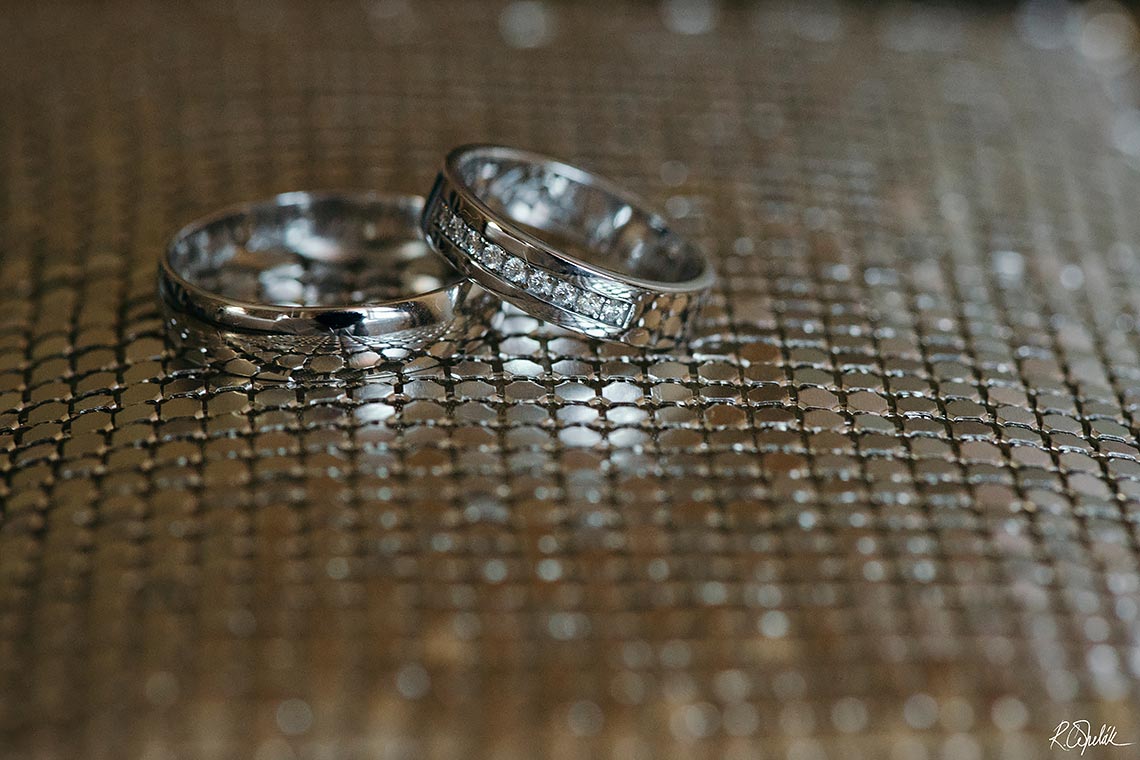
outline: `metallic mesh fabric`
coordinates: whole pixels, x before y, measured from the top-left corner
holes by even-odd
[[[1118,742],[1140,742],[1140,582],[1136,527],[1140,517],[1140,265],[1140,125],[1133,110],[1135,29],[1115,6],[934,7],[700,2],[220,2],[10,3],[0,35],[0,758],[434,759],[439,758],[1062,758],[1048,740],[1061,720],[1115,724]],[[589,341],[507,313],[486,346],[416,372],[348,384],[287,385],[186,366],[166,343],[155,293],[155,263],[170,233],[216,208],[293,189],[352,188],[425,192],[449,146],[491,140],[563,156],[608,174],[665,207],[716,260],[722,279],[692,347],[663,355]],[[1108,748],[1085,756],[1127,757],[1134,748]]]

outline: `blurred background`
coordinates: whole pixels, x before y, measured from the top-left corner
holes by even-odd
[[[211,2],[9,2],[0,25],[0,659],[0,759],[33,758],[372,758],[891,758],[897,760],[1066,757],[1049,739],[1063,720],[1115,725],[1118,743],[1140,742],[1140,578],[1138,570],[1140,349],[1138,30],[1129,10],[1111,2],[1001,4],[456,1]],[[186,368],[167,345],[154,295],[156,260],[174,229],[221,206],[297,189],[356,188],[425,193],[448,148],[470,141],[500,142],[554,154],[604,172],[662,207],[716,259],[722,278],[693,348],[663,355],[589,341],[510,314],[487,346],[421,374],[325,386],[276,385]],[[1131,757],[1129,748],[1095,748],[1086,757]]]

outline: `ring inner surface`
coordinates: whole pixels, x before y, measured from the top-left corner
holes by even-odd
[[[705,264],[692,246],[664,227],[660,219],[603,188],[592,185],[558,167],[478,151],[460,158],[457,167],[459,176],[482,202],[552,248],[595,267],[614,273],[665,283],[681,283],[695,279],[704,272]]]
[[[284,306],[327,307],[357,306],[418,296],[461,281],[463,276],[429,248],[418,232],[419,204],[397,205],[375,202],[358,202],[332,197],[285,204],[268,203],[213,221],[177,241],[170,252],[171,266],[189,282],[217,295],[242,302]]]

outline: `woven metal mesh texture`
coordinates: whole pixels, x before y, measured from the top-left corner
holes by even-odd
[[[0,40],[0,758],[55,758],[956,758],[1053,756],[1047,740],[1061,719],[1115,723],[1119,742],[1139,741],[1140,595],[1136,525],[1140,516],[1138,174],[1126,151],[1128,38],[1086,14],[792,4],[745,7],[699,3],[377,3],[12,4]],[[661,204],[714,256],[723,278],[691,349],[662,356],[581,339],[508,314],[485,347],[415,374],[340,386],[289,387],[186,368],[166,345],[155,295],[155,262],[172,231],[215,208],[288,190],[337,187],[426,192],[446,148],[470,140],[515,144],[584,162]]]

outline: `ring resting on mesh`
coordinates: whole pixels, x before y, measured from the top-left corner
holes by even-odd
[[[600,176],[541,155],[506,147],[475,145],[457,148],[449,154],[425,205],[421,228],[430,243],[468,276],[509,303],[538,318],[587,335],[655,349],[666,349],[683,342],[716,277],[709,262],[696,247],[670,230],[663,216],[650,210],[645,202]]]
[[[269,376],[292,379],[354,371],[395,368],[393,363],[408,362],[420,356],[445,356],[486,333],[499,302],[432,251],[418,231],[424,200],[417,196],[364,193],[296,193],[234,207],[183,228],[170,243],[159,269],[159,288],[172,334],[177,344],[206,353],[211,364],[224,359],[233,367],[270,367]]]

